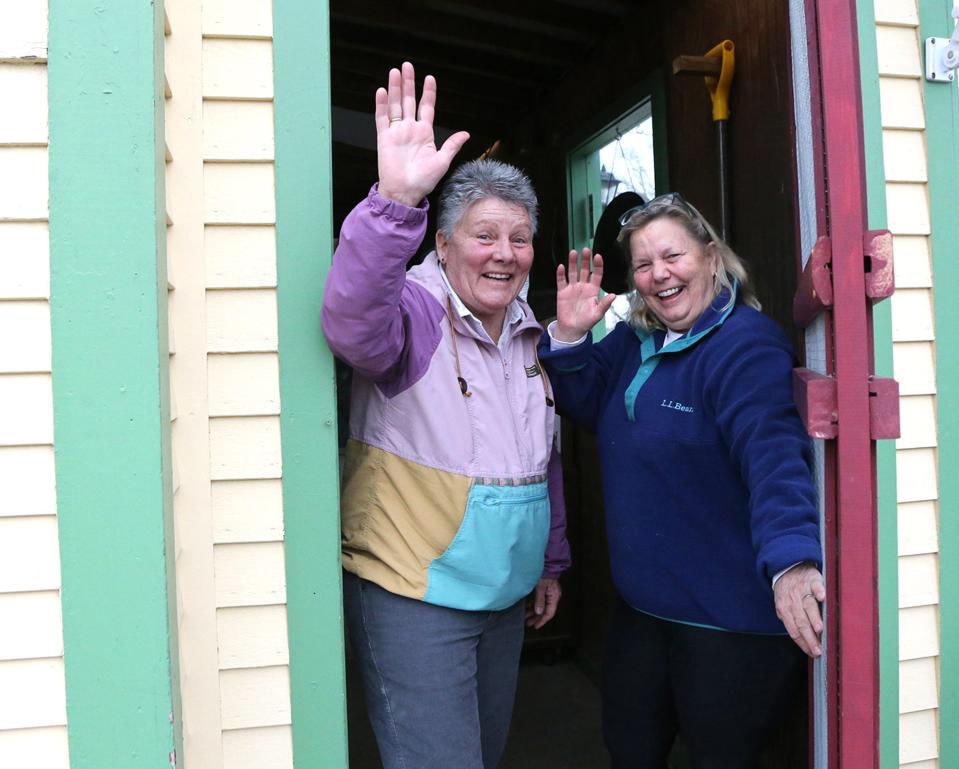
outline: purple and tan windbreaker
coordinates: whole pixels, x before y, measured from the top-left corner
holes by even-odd
[[[341,498],[342,554],[344,568],[395,593],[454,608],[474,610],[504,609],[529,593],[541,576],[557,577],[569,564],[559,458],[552,450],[555,408],[547,401],[544,375],[534,353],[542,329],[524,302],[522,319],[502,331],[510,336],[503,350],[478,334],[462,317],[447,311],[448,293],[434,252],[407,273],[405,266],[425,237],[427,204],[413,209],[379,196],[375,187],[344,221],[324,295],[323,326],[331,350],[354,368],[350,424]],[[464,396],[459,385],[451,335],[451,315],[460,369],[472,395]]]

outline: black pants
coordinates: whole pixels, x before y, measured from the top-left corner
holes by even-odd
[[[635,611],[619,599],[611,621],[605,652],[602,687],[603,733],[613,769],[663,769],[677,731],[682,734],[694,769],[756,769],[770,729],[789,715],[805,681],[805,656],[788,636],[769,636],[723,632],[666,621]]]

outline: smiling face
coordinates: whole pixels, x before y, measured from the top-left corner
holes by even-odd
[[[497,198],[485,198],[471,204],[451,234],[438,231],[436,237],[436,249],[441,261],[445,262],[445,270],[451,286],[463,302],[482,323],[493,340],[498,340],[507,307],[519,293],[529,272],[533,259],[532,230],[528,214],[522,206],[505,202]]]
[[[648,307],[669,330],[684,332],[691,328],[714,298],[714,280],[717,259],[714,244],[704,246],[679,223],[668,217],[652,219],[645,227],[632,233],[629,239],[633,278],[637,290]]]

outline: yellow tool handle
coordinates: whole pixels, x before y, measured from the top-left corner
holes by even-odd
[[[710,76],[704,77],[706,86],[709,91],[712,103],[712,116],[714,121],[729,120],[729,95],[733,79],[735,67],[734,43],[727,39],[718,44],[705,54],[709,57],[722,56],[722,64],[720,74],[718,78]]]

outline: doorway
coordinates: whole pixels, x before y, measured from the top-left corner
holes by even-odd
[[[671,61],[680,54],[700,55],[726,36],[736,41],[738,57],[730,138],[733,246],[748,260],[765,310],[799,343],[791,315],[797,264],[791,94],[788,81],[790,40],[788,9],[773,0],[747,0],[733,8],[724,2],[648,2],[568,0],[518,4],[497,0],[413,0],[388,6],[367,2],[331,0],[334,232],[376,179],[375,136],[372,121],[372,96],[390,67],[410,59],[420,75],[435,74],[438,82],[438,142],[454,130],[468,129],[472,136],[457,160],[475,158],[499,141],[498,158],[522,167],[531,177],[539,195],[541,214],[528,300],[539,318],[554,314],[555,268],[571,248],[590,244],[607,192],[620,182],[616,150],[626,157],[624,138],[638,126],[652,127],[654,149],[651,179],[633,181],[647,193],[679,189],[710,219],[717,220],[717,183],[708,97],[701,80],[671,76]],[[564,733],[593,750],[596,760],[565,755],[576,764],[549,762],[551,766],[603,766],[596,687],[605,618],[612,594],[607,565],[595,441],[565,426],[562,441],[574,565],[565,578],[561,613],[542,632],[528,637],[513,733],[504,766],[529,747],[516,741],[543,739],[543,729],[565,712],[580,731]],[[351,769],[377,767],[360,701],[350,696]],[[805,702],[799,702],[791,732],[781,738],[785,757],[770,767],[806,767]],[[342,368],[338,376],[341,436],[345,441],[349,372]],[[433,233],[431,224],[421,253],[430,250]],[[685,766],[679,749],[674,766]],[[555,710],[554,692],[565,706]]]

